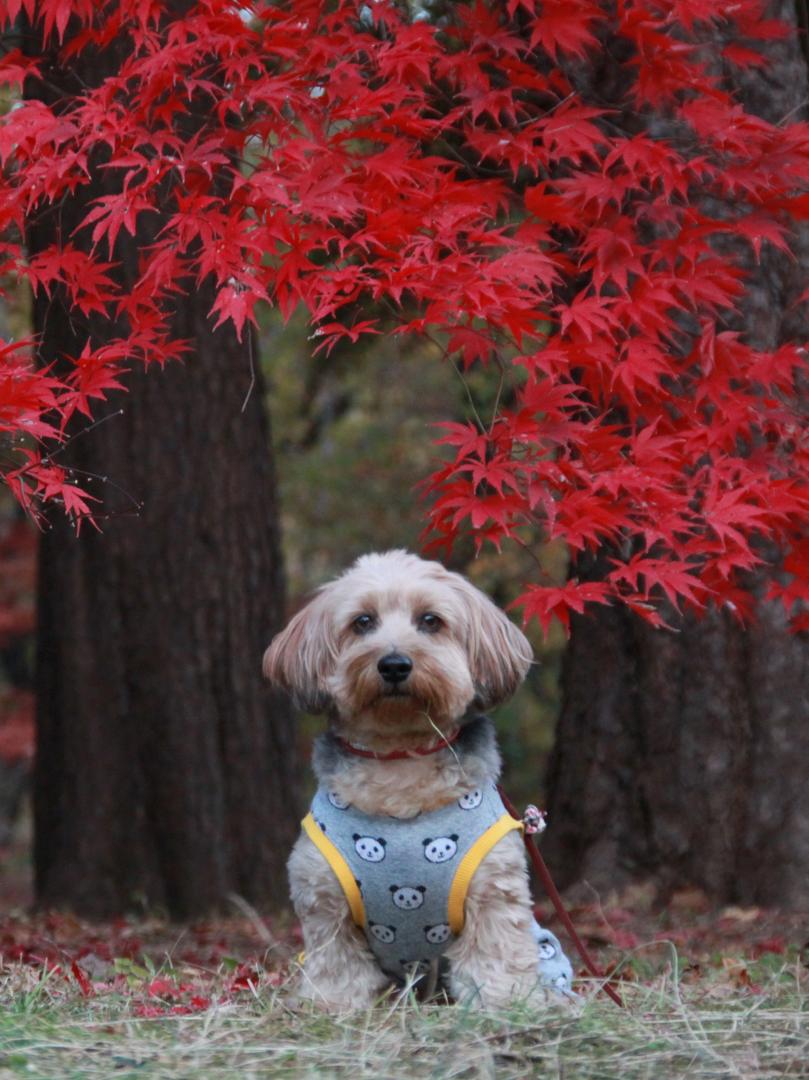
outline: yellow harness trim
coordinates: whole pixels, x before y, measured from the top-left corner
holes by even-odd
[[[325,835],[310,812],[302,821],[303,829],[324,857],[334,873],[346,896],[354,923],[360,928],[364,928],[366,919],[363,901],[353,873],[338,849]]]
[[[461,860],[451,885],[448,900],[448,915],[450,928],[455,935],[461,934],[464,924],[464,910],[466,895],[471,881],[481,862],[495,845],[508,833],[514,829],[523,829],[523,823],[506,813],[485,831],[474,843]]]

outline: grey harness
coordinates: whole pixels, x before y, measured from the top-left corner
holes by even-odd
[[[487,833],[494,843],[518,824],[509,816],[493,783],[469,792],[445,807],[407,819],[364,814],[332,793],[319,788],[312,803],[312,818],[327,843],[318,845],[336,873],[334,847],[350,871],[360,895],[367,941],[384,972],[401,979],[414,964],[427,964],[445,951],[462,927],[463,900],[473,873],[488,850],[486,840],[473,851],[474,845]]]

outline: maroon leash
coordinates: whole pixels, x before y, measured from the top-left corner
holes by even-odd
[[[597,967],[574,927],[571,919],[564,906],[543,858],[531,836],[525,831],[523,837],[528,854],[537,875],[552,903],[558,915],[580,955],[588,972],[596,979],[605,980],[605,975]],[[620,1007],[624,1007],[621,997],[608,981],[603,981],[600,988]],[[500,786],[497,787],[504,805],[514,819],[523,820]]]

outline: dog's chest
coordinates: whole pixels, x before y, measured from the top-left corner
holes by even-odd
[[[365,814],[333,793],[320,788],[313,801],[307,829],[334,871],[348,899],[355,920],[365,932],[370,946],[384,971],[402,978],[412,964],[426,963],[443,953],[462,928],[465,891],[481,860],[503,835],[519,825],[507,814],[495,786],[489,783],[465,794],[444,807],[408,819]]]

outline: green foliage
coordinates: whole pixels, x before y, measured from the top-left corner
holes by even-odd
[[[436,459],[433,424],[457,413],[462,389],[452,366],[437,363],[438,351],[428,342],[365,339],[347,348],[335,348],[330,357],[313,357],[305,316],[299,311],[285,326],[279,317],[268,318],[260,344],[267,379],[282,506],[282,522],[290,596],[298,598],[340,571],[357,556],[369,550],[397,547],[416,548],[425,519],[415,488]]]

